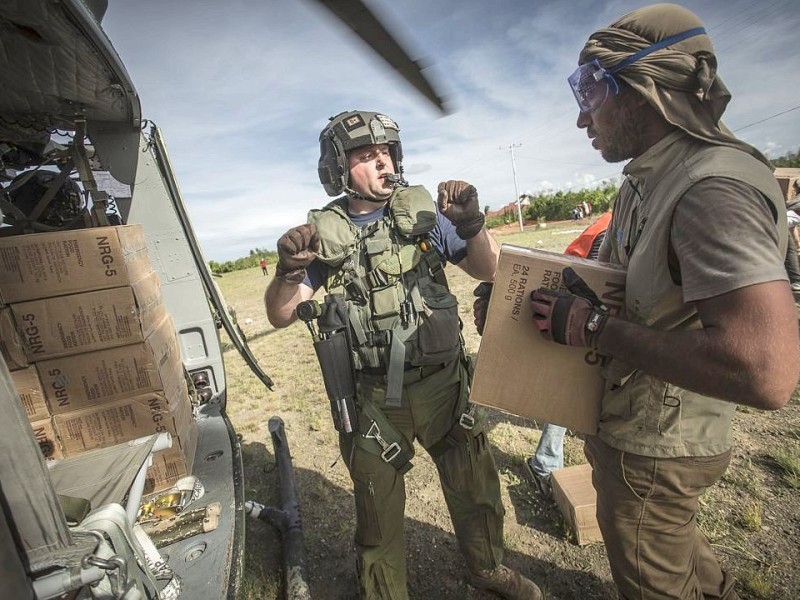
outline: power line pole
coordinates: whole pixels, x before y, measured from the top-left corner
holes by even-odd
[[[520,232],[524,231],[523,219],[522,215],[520,194],[519,194],[514,155],[514,149],[522,146],[521,142],[516,144],[512,144],[507,148],[510,150],[513,176],[516,198],[516,202],[518,217]],[[501,151],[504,147],[500,147]]]

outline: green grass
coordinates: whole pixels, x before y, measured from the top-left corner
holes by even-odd
[[[740,570],[736,573],[736,577],[743,588],[756,598],[763,599],[770,599],[773,586],[768,574],[761,571],[750,568]]]
[[[762,508],[760,503],[756,502],[752,502],[745,505],[742,510],[739,519],[740,526],[747,531],[756,532],[761,530],[762,526]]]
[[[734,487],[745,491],[756,499],[763,500],[765,497],[765,491],[757,469],[753,465],[751,458],[748,458],[737,465],[732,464],[722,478],[722,481]]]
[[[792,446],[775,450],[772,454],[772,458],[780,468],[783,480],[786,484],[795,489],[800,489],[800,447]]]

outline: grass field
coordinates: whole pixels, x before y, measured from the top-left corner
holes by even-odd
[[[280,331],[267,324],[262,297],[268,280],[258,268],[226,274],[217,281],[249,341],[249,345],[275,383],[274,391],[265,390],[229,345],[225,355],[229,394],[229,413],[241,437],[245,463],[247,499],[278,505],[277,479],[266,421],[275,414],[285,421],[301,505],[313,598],[332,600],[357,598],[352,540],[355,515],[350,480],[339,454],[327,401],[308,332],[300,322]],[[797,568],[800,552],[800,410],[797,397],[786,408],[773,414],[746,408],[736,412],[734,460],[720,483],[702,496],[699,521],[725,567],[736,574],[740,598],[779,600],[800,599],[800,575]],[[534,452],[539,435],[538,424],[490,410],[490,440],[503,487],[502,496],[507,513],[505,531],[506,561],[543,585],[549,599],[616,599],[602,544],[580,547],[573,543],[556,507],[536,493],[524,469],[524,460]],[[406,482],[408,500],[406,528],[410,598],[446,600],[483,597],[467,586],[433,464],[419,449]],[[248,523],[246,572],[240,596],[245,600],[273,600],[281,597],[282,571],[278,533],[262,522]],[[589,222],[550,223],[543,230],[530,225],[521,233],[513,225],[494,233],[500,242],[560,252]],[[480,341],[471,322],[472,291],[476,283],[457,268],[447,268],[451,286],[459,299],[468,351],[477,353]],[[584,462],[581,439],[567,435],[565,449],[567,465]]]

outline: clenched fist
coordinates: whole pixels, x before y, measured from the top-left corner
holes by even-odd
[[[279,258],[276,268],[276,277],[290,283],[299,284],[304,280],[306,275],[305,268],[315,259],[320,246],[320,240],[315,224],[305,224],[288,230],[277,242],[277,250]]]
[[[438,184],[438,204],[440,212],[456,226],[456,233],[462,239],[466,240],[472,238],[480,232],[484,225],[485,217],[481,211],[478,201],[478,194],[475,187],[463,181],[449,180]]]

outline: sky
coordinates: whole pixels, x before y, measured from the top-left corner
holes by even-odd
[[[275,249],[276,241],[287,229],[305,222],[307,212],[330,201],[318,180],[319,134],[333,115],[350,109],[383,112],[400,124],[406,179],[434,193],[439,180],[461,179],[476,185],[481,206],[496,209],[516,200],[516,194],[579,190],[619,176],[624,163],[607,164],[576,125],[578,108],[566,81],[589,34],[645,3],[622,0],[364,0],[370,8],[432,80],[450,108],[445,117],[315,0],[111,0],[102,24],[139,92],[143,116],[161,128],[183,197],[207,260],[225,261],[248,255],[251,248]],[[719,75],[734,96],[722,120],[738,135],[773,158],[800,148],[800,13],[795,0],[694,0],[681,3],[701,17],[716,49]]]

